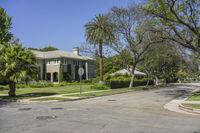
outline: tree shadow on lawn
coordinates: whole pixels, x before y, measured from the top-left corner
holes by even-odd
[[[5,102],[16,102],[18,100],[30,98],[40,97],[45,96],[49,96],[59,94],[57,93],[42,92],[36,92],[34,93],[29,93],[16,95],[15,97],[4,96],[0,96],[0,102],[4,101]],[[1,106],[1,102],[0,104]]]
[[[0,87],[0,91],[10,90],[8,88],[4,87]]]

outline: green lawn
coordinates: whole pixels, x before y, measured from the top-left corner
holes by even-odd
[[[48,98],[43,98],[33,99],[30,101],[49,101],[53,100],[60,101],[70,101],[72,99],[61,97],[46,97]]]
[[[111,89],[107,91],[98,92],[94,92],[82,94],[82,97],[93,97],[102,96],[116,94],[124,93],[137,90],[145,90],[145,88],[143,87],[134,87],[132,88],[127,88],[115,89]],[[78,94],[74,95],[69,95],[72,96],[81,96]]]
[[[181,105],[183,105],[183,106],[195,109],[200,109],[200,104],[193,104],[185,103]]]
[[[70,85],[72,86],[55,87],[37,88],[21,88],[16,90],[16,97],[8,97],[7,92],[8,94],[8,89],[0,89],[0,100],[6,99],[15,100],[25,99],[30,98],[34,98],[39,97],[37,98],[44,96],[49,96],[58,94],[62,94],[65,96],[69,95],[71,92],[72,93],[79,93],[80,86],[78,85]],[[106,91],[99,92],[85,93],[85,94],[83,93],[81,97],[83,98],[101,96],[114,94],[123,93],[135,90],[141,90],[145,88],[141,87],[135,87],[130,89],[128,88],[114,89]],[[83,85],[83,87],[82,91],[84,92],[93,91],[98,91],[95,89],[91,89],[90,85]],[[46,98],[48,99],[44,99],[44,101],[53,100],[57,100],[53,98]],[[74,94],[76,95],[71,95],[69,96],[81,96],[78,94]],[[67,100],[66,98],[64,99],[60,98],[59,100]],[[6,94],[7,95],[2,95],[2,94]]]
[[[2,94],[8,94],[8,89],[0,89],[0,99],[23,99],[36,97],[45,96],[49,96],[59,94],[66,94],[79,92],[79,85],[73,85],[71,86],[54,87],[38,88],[20,88],[16,90],[16,95],[18,96],[14,97],[10,97],[1,95]],[[83,92],[86,91],[94,91],[94,89],[91,89],[90,86],[92,85],[83,85]]]
[[[198,92],[188,98],[187,101],[200,101],[200,92]]]

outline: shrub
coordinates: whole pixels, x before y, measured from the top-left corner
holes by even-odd
[[[49,87],[53,87],[54,86],[53,83],[45,81],[39,81],[33,84],[28,85],[33,88],[38,88]]]
[[[54,87],[64,86],[77,85],[80,83],[78,82],[61,82],[58,84],[54,84]]]
[[[112,79],[106,83],[110,86],[111,89],[122,88],[129,87],[130,81],[131,80],[125,79]],[[133,85],[134,86],[143,86],[147,84],[148,80],[146,79],[135,79]],[[149,83],[149,85],[152,85],[153,84],[153,80],[150,80]]]
[[[94,81],[90,80],[82,80],[82,83],[92,83]]]
[[[0,85],[0,90],[5,90],[9,88],[8,85]]]
[[[94,84],[96,85],[92,85],[91,88],[91,89],[100,90],[105,90],[109,89],[109,87],[105,85],[104,85]]]
[[[94,77],[96,78],[93,78],[92,82],[94,83],[98,83],[100,79],[99,77]]]
[[[25,88],[29,86],[25,84],[16,84],[16,88]]]

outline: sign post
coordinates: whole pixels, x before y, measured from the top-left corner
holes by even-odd
[[[81,66],[78,70],[78,72],[80,79],[80,95],[82,95],[82,83],[81,80],[82,82],[82,77],[84,73],[84,70]]]

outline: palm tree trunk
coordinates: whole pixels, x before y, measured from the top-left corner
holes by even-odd
[[[101,43],[99,46],[99,65],[100,75],[100,79],[99,83],[103,83],[103,52],[102,54],[103,50],[102,52],[103,48],[103,46]]]
[[[16,87],[16,83],[13,81],[9,81],[9,93],[8,93],[10,97],[14,97],[16,94],[15,93]]]

